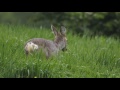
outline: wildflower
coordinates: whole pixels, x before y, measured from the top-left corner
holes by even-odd
[[[34,78],[37,78],[37,76],[34,76]]]

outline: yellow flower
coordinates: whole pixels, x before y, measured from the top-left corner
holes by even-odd
[[[33,77],[36,78],[37,78],[37,76]]]

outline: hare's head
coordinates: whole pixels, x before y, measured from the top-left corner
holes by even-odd
[[[57,31],[55,27],[52,25],[51,24],[51,28],[55,36],[54,42],[57,43],[57,44],[60,50],[61,48],[62,51],[66,51],[68,49],[66,47],[67,43],[66,32],[66,28],[63,26],[60,27],[60,31]]]

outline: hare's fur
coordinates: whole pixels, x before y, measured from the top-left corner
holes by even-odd
[[[24,48],[27,56],[30,52],[31,53],[35,51],[39,51],[38,50],[42,49],[46,56],[46,58],[48,58],[52,55],[56,54],[61,50],[65,51],[66,49],[67,51],[66,46],[67,42],[66,33],[66,28],[63,26],[61,26],[60,31],[59,33],[53,25],[51,25],[51,28],[55,36],[55,37],[54,41],[45,39],[43,38],[35,38],[28,40],[26,44],[25,43],[25,48]]]

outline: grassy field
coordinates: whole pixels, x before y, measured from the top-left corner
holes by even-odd
[[[67,52],[63,52],[61,51],[57,57],[53,57],[52,59],[48,60],[44,59],[44,55],[38,54],[34,54],[26,58],[24,50],[24,45],[27,40],[36,37],[40,37],[53,40],[55,36],[51,33],[51,29],[47,30],[43,28],[32,28],[24,26],[2,25],[0,25],[0,78],[119,78],[120,76],[120,41],[113,38],[107,38],[102,36],[100,37],[97,36],[93,38],[91,38],[84,36],[83,37],[73,36],[68,29],[67,33],[68,43],[68,47],[67,45],[68,50]]]

